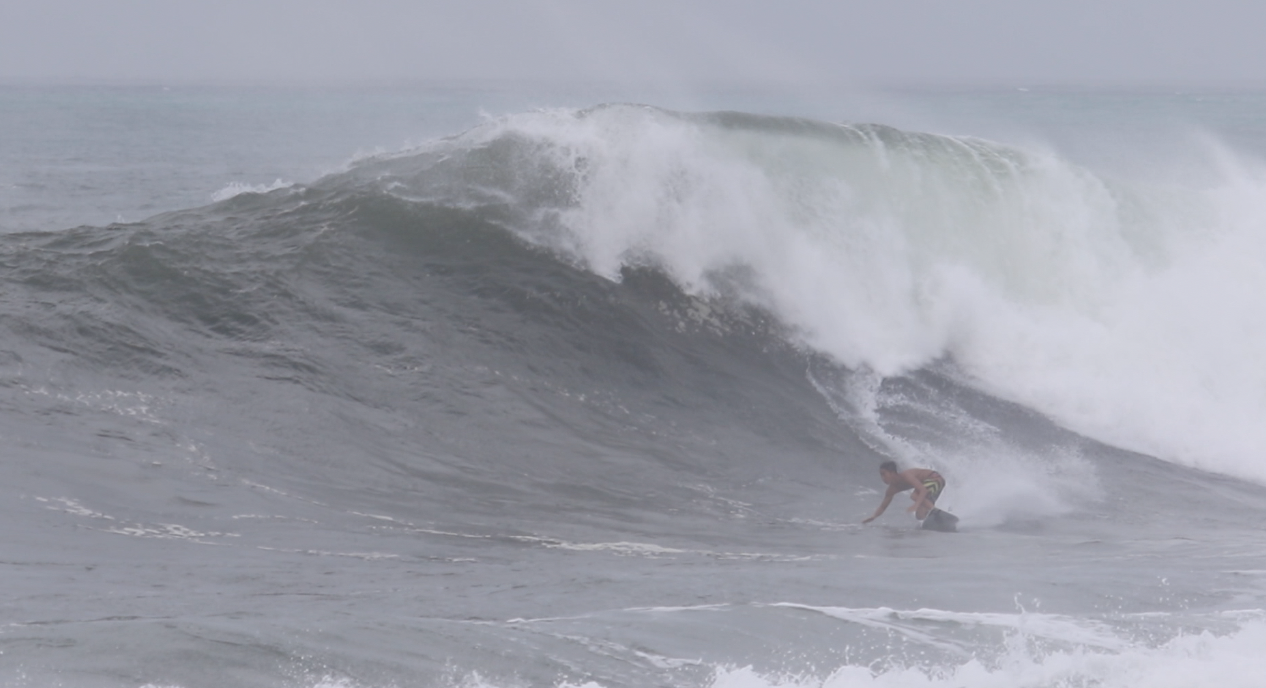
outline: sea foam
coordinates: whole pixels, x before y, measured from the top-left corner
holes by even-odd
[[[717,668],[711,688],[957,688],[964,685],[976,688],[1070,688],[1076,686],[1095,686],[1101,688],[1185,688],[1212,684],[1229,688],[1250,688],[1260,685],[1260,649],[1266,641],[1266,623],[1253,621],[1234,634],[1218,636],[1208,632],[1181,636],[1155,647],[1137,645],[1117,652],[1083,648],[1036,653],[1017,635],[999,660],[984,662],[973,658],[955,666],[930,668],[897,665],[876,670],[869,665],[845,665],[824,677],[763,675],[749,667]]]

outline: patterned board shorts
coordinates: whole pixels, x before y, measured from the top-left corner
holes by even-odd
[[[930,502],[935,503],[945,487],[945,479],[937,473],[921,481],[927,492],[927,498]]]

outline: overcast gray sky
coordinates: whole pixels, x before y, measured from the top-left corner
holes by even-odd
[[[283,80],[582,79],[696,82],[722,81],[854,84],[985,84],[1008,85],[1079,84],[1177,84],[1266,85],[1266,2],[1255,0],[769,0],[461,0],[207,0],[0,0],[0,80],[120,80],[161,82],[207,80]]]

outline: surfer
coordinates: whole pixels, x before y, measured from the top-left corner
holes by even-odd
[[[935,470],[920,468],[913,468],[898,472],[896,462],[887,460],[880,465],[880,476],[888,488],[883,500],[874,514],[862,522],[867,524],[882,515],[897,493],[908,490],[913,490],[911,498],[914,503],[907,509],[914,513],[921,522],[935,509],[935,502],[945,488],[945,479]]]

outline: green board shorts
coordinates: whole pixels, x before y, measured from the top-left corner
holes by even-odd
[[[935,472],[921,482],[927,492],[927,497],[928,501],[935,503],[937,499],[943,491],[946,483],[943,477],[938,473]]]

